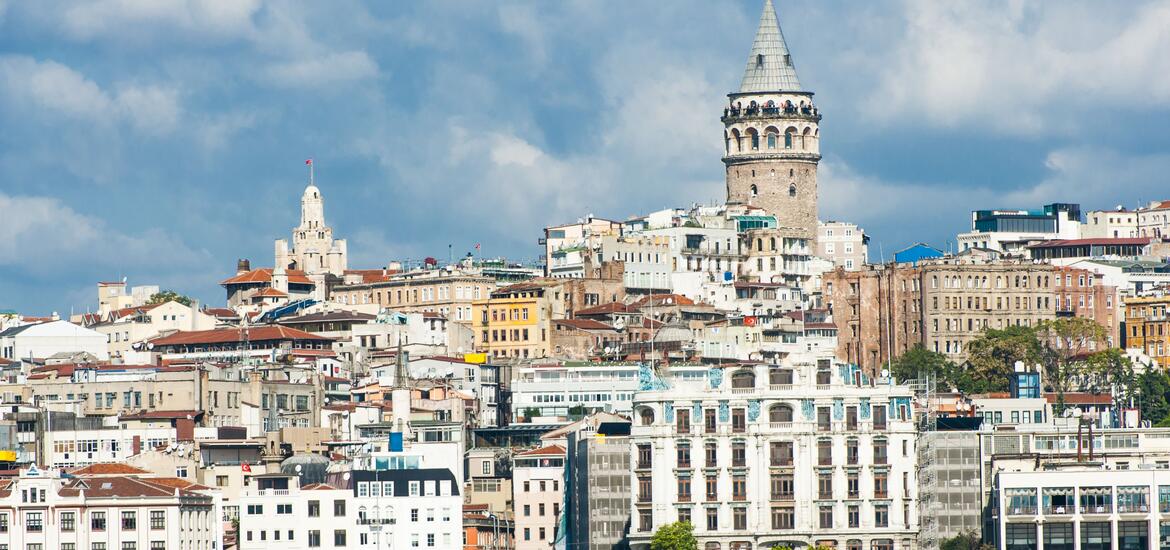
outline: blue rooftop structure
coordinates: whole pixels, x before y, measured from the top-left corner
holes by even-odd
[[[924,243],[920,242],[894,253],[894,263],[916,263],[920,260],[938,258],[944,256],[943,252]]]

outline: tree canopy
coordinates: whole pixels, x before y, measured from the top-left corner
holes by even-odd
[[[177,302],[187,306],[191,306],[192,299],[189,297],[168,289],[156,293],[150,296],[147,302],[149,304],[159,304],[171,301]]]
[[[698,544],[693,534],[693,527],[690,522],[676,522],[661,526],[653,535],[650,542],[650,550],[698,550]]]

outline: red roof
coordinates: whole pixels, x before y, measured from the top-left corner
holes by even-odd
[[[226,328],[198,331],[181,331],[150,341],[157,346],[226,343],[249,341],[280,340],[305,340],[332,341],[332,339],[296,329],[279,325],[267,325],[245,328]]]
[[[87,497],[95,498],[128,497],[174,497],[176,490],[183,496],[199,496],[186,489],[172,487],[151,483],[151,479],[141,479],[133,477],[117,476],[96,478],[79,478],[69,481],[58,493],[63,496],[76,496],[83,490]]]
[[[553,322],[559,324],[568,326],[582,330],[613,330],[615,329],[611,326],[599,321],[591,319],[558,319]]]
[[[262,283],[271,284],[273,268],[260,268],[238,274],[225,280],[220,283],[221,285]],[[288,269],[286,272],[288,282],[294,284],[314,284],[302,270]]]
[[[118,309],[111,312],[110,315],[111,319],[121,319],[121,318],[146,312],[163,305],[163,303],[147,304],[143,305]]]
[[[612,303],[576,310],[573,315],[597,315],[617,313],[626,313],[636,311],[638,309],[619,302],[612,302]]]
[[[69,473],[75,476],[123,475],[132,475],[149,474],[149,471],[126,464],[122,463],[99,463],[73,469]]]
[[[284,292],[271,287],[267,287],[257,292],[252,295],[254,297],[286,297],[289,295]]]
[[[1106,393],[1100,394],[1096,394],[1081,392],[1066,392],[1064,395],[1064,401],[1066,405],[1111,405],[1113,401],[1112,395]],[[1055,393],[1045,393],[1044,396],[1049,403],[1056,403],[1059,396]]]
[[[562,456],[566,454],[565,448],[559,445],[552,445],[550,446],[542,447],[518,453],[517,456],[529,457],[530,456]]]
[[[234,310],[227,308],[205,308],[203,311],[204,314],[220,318],[237,318],[240,316]]]
[[[1144,245],[1149,244],[1150,239],[1145,237],[1132,237],[1128,238],[1100,238],[1057,240],[1051,240],[1029,245],[1028,248],[1053,248],[1071,246],[1097,246],[1120,245]]]
[[[360,283],[368,283],[385,281],[390,280],[391,275],[399,273],[401,270],[387,269],[355,269],[353,270],[345,270],[344,275],[360,275],[362,279]]]
[[[651,294],[633,303],[632,305],[640,307],[649,303],[652,298],[656,305],[668,304],[671,305],[695,305],[694,301],[684,296],[676,294]]]

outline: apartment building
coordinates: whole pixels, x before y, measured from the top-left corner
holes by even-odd
[[[384,280],[333,287],[331,295],[333,301],[346,305],[373,304],[405,312],[429,312],[438,313],[457,323],[468,324],[472,321],[473,302],[484,299],[496,287],[495,280],[489,276],[446,269],[431,269],[392,275]]]
[[[860,268],[867,263],[869,238],[862,229],[853,223],[834,221],[818,221],[816,248],[816,256],[830,261],[836,267],[841,267],[847,270],[854,270]]]
[[[701,547],[744,548],[827,546],[857,549],[913,548],[918,529],[915,430],[910,388],[885,382],[873,386],[863,373],[824,355],[791,359],[780,365],[740,364],[709,368],[707,376],[696,381],[668,380],[647,384],[635,397],[631,444],[632,481],[631,548],[646,548],[655,529],[675,521],[692,521]]]
[[[1168,322],[1167,312],[1170,307],[1170,294],[1159,294],[1147,296],[1132,297],[1125,300],[1125,314],[1126,348],[1140,351],[1151,358],[1164,368],[1170,366],[1170,322]]]
[[[552,445],[517,453],[513,459],[513,500],[515,521],[516,550],[537,550],[549,548],[553,542],[564,498],[565,448],[559,445]]]
[[[202,487],[164,479],[114,475],[95,477],[62,477],[33,467],[19,471],[18,476],[4,481],[0,494],[0,547],[30,550],[165,550],[213,550],[220,547],[222,539],[222,523],[216,513],[214,498]]]
[[[1121,344],[1120,329],[1124,314],[1117,287],[1104,284],[1104,275],[1085,269],[1058,265],[1054,270],[1056,313],[1057,317],[1079,317],[1091,319],[1106,329],[1106,341],[1098,343],[1089,343],[1089,350],[1095,350],[1099,344],[1110,348]]]
[[[474,302],[474,329],[476,333],[477,350],[492,357],[535,358],[549,357],[551,353],[551,342],[552,320],[566,318],[562,282],[554,279],[544,279],[515,284],[491,292],[486,299]]]
[[[996,522],[992,538],[1002,550],[1042,549],[1099,550],[1143,550],[1165,547],[1170,530],[1170,523],[1165,519],[1170,512],[1170,470],[1140,470],[1118,471],[1091,465],[1081,465],[1046,471],[999,471],[996,476],[992,513]]]
[[[537,416],[560,417],[567,416],[571,408],[579,407],[586,411],[603,411],[626,415],[632,412],[634,394],[638,391],[640,374],[647,367],[634,363],[613,362],[597,363],[578,361],[567,361],[559,363],[516,366],[512,383],[512,404],[515,415],[526,416],[529,411],[534,411]],[[697,379],[705,376],[706,367],[695,364],[672,363],[669,367],[671,376],[684,379]]]
[[[878,372],[889,360],[920,344],[929,350],[945,354],[959,364],[967,358],[967,344],[987,328],[1000,329],[1015,325],[1030,326],[1056,317],[1055,269],[1050,265],[1010,259],[981,259],[972,254],[961,256],[922,261],[916,264],[893,264],[871,266],[854,273],[839,269],[824,275],[825,296],[838,329],[838,358],[863,366],[870,373]]]

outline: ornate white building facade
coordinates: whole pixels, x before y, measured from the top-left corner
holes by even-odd
[[[632,548],[647,548],[654,530],[674,521],[690,521],[703,550],[746,550],[779,546],[802,547],[823,544],[849,550],[915,549],[918,520],[915,457],[916,431],[909,387],[871,381],[856,367],[842,364],[829,353],[791,357],[779,365],[739,364],[711,367],[704,379],[643,375],[641,389],[635,396],[631,437],[633,487],[630,538]]]

